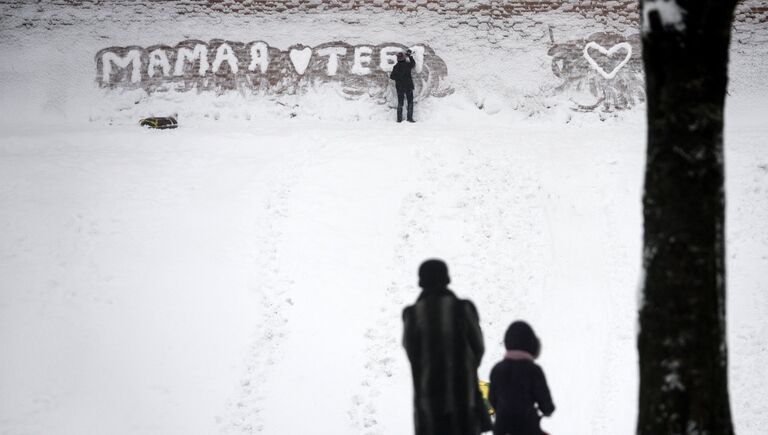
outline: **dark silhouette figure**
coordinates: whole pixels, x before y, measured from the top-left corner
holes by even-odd
[[[507,352],[504,359],[495,365],[491,372],[490,379],[489,399],[496,412],[494,435],[543,435],[539,423],[541,416],[550,416],[555,409],[543,371],[533,360],[539,356],[541,345],[532,328],[524,321],[515,321],[508,328],[504,341]]]
[[[411,364],[413,377],[415,435],[477,435],[483,430],[490,430],[490,421],[479,390],[477,372],[484,350],[483,339],[477,311],[471,301],[459,299],[447,286],[450,282],[446,264],[439,260],[427,260],[419,268],[419,285],[423,289],[415,304],[407,307],[403,312],[404,328],[404,346]]]
[[[407,50],[405,54],[401,52],[397,54],[397,62],[394,66],[389,78],[395,81],[398,100],[397,113],[397,122],[402,122],[402,112],[404,99],[407,99],[407,121],[411,122],[415,122],[413,118],[413,95],[414,85],[411,73],[415,66],[415,62],[411,50]]]

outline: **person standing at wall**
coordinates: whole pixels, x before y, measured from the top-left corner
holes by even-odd
[[[409,48],[405,53],[401,52],[397,53],[397,62],[394,66],[389,78],[395,81],[398,100],[397,113],[397,122],[402,122],[402,111],[405,98],[407,100],[407,122],[415,122],[413,118],[413,95],[414,85],[411,73],[415,66],[415,61],[412,55],[412,52]]]
[[[419,269],[419,286],[423,289],[415,304],[407,307],[403,312],[404,330],[403,343],[412,368],[414,395],[415,435],[476,435],[491,429],[491,423],[479,389],[477,370],[484,352],[484,344],[477,311],[472,301],[459,299],[447,286],[450,282],[447,266],[443,261],[432,259],[424,262]]]

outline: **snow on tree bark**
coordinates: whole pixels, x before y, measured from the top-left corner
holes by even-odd
[[[646,74],[648,139],[644,199],[644,281],[641,306],[638,345],[640,364],[640,390],[637,435],[688,434],[733,435],[728,391],[725,325],[725,283],[723,114],[727,83],[728,52],[735,0],[641,0],[643,55]]]

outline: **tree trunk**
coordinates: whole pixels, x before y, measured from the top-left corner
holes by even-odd
[[[727,380],[727,354],[725,320],[725,276],[723,120],[731,26],[736,0],[641,0],[643,55],[646,74],[648,135],[644,203],[644,264],[645,276],[638,342],[640,373],[638,435],[688,434],[733,435]]]

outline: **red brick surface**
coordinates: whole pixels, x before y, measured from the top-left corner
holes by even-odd
[[[431,11],[447,15],[460,16],[488,17],[492,19],[501,19],[519,15],[556,10],[575,13],[594,19],[599,22],[628,24],[638,22],[638,0],[372,0],[179,0],[173,1],[139,0],[43,0],[38,2],[41,8],[46,4],[63,5],[86,8],[102,8],[128,6],[134,7],[142,2],[154,3],[153,8],[160,4],[169,13],[198,15],[223,14],[289,14],[299,12],[319,13],[324,11],[383,10],[408,12]],[[736,20],[740,22],[761,23],[768,21],[768,0],[743,0],[737,10]],[[0,3],[12,8],[31,3],[29,0],[5,0]]]

